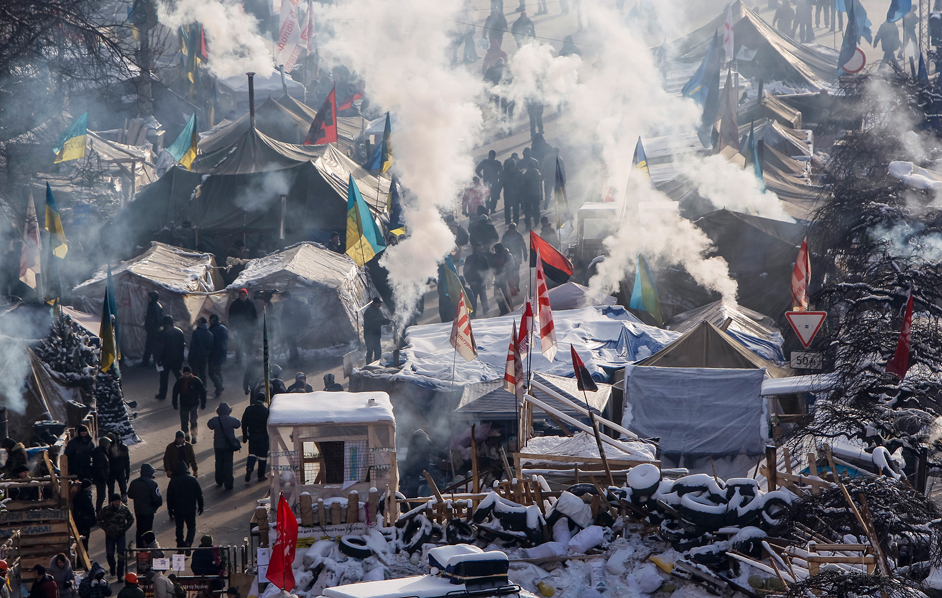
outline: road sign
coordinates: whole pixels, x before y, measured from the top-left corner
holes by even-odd
[[[808,348],[821,327],[827,315],[827,312],[813,311],[793,311],[785,313],[789,322],[804,347]]]
[[[819,352],[792,352],[791,354],[790,365],[792,369],[814,369],[816,370],[823,369],[823,353]]]
[[[866,55],[861,48],[857,48],[853,56],[843,65],[842,70],[848,74],[857,74],[862,71],[866,63]]]

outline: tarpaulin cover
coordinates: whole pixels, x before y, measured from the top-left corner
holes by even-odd
[[[761,428],[763,424],[763,401],[760,397],[761,385],[765,375],[763,370],[642,367],[636,366],[626,369],[626,407],[622,425],[644,438],[660,438],[660,449],[664,454],[691,456],[728,456],[740,454],[757,455],[763,452],[765,444]]]
[[[461,400],[455,413],[480,421],[515,420],[518,414],[514,395],[502,387],[502,379],[466,385],[463,389]],[[590,407],[596,414],[605,416],[612,389],[610,385],[599,383],[597,391],[579,391],[575,378],[565,378],[553,375],[537,373],[533,378],[557,391],[567,398],[581,406],[588,400]],[[588,421],[588,417],[535,387],[533,391],[538,399],[545,402],[576,419]],[[534,419],[544,419],[549,418],[541,409],[534,408]]]
[[[194,252],[152,241],[149,248],[139,255],[112,268],[118,312],[117,316],[122,354],[127,357],[136,359],[142,357],[146,335],[143,327],[150,291],[158,291],[165,315],[174,316],[175,325],[185,330],[193,329],[203,302],[202,297],[193,302],[189,297],[215,291],[220,283],[215,268],[215,257],[211,254]],[[101,314],[106,285],[106,267],[101,267],[93,277],[72,289],[73,306],[90,314]]]
[[[257,129],[246,128],[245,132],[231,139],[225,138],[217,140],[211,151],[199,154],[192,165],[192,171],[216,175],[247,174],[291,168],[315,159],[325,150],[325,146],[306,146],[279,141],[268,136]],[[288,112],[272,100],[271,105],[277,106],[273,109]]]
[[[780,362],[785,360],[781,347],[784,340],[780,331],[772,319],[752,310],[733,304],[727,304],[720,300],[697,309],[682,313],[672,318],[667,327],[681,333],[687,332],[694,327],[702,320],[706,320],[721,329],[728,318],[732,321],[725,331],[758,355],[770,360]]]
[[[304,303],[311,318],[306,322],[285,322],[281,317],[281,303],[275,300],[269,314],[269,332],[276,347],[285,334],[285,326],[293,326],[299,346],[307,348],[324,348],[356,341],[361,327],[362,314],[360,310],[376,292],[365,273],[361,272],[348,256],[336,253],[314,243],[303,242],[259,259],[251,260],[233,283],[227,287],[227,306],[237,297],[239,289],[247,288],[251,295],[257,290],[269,290],[290,291],[293,297]],[[262,303],[257,301],[257,308],[261,314]]]
[[[256,107],[255,114],[255,127],[266,136],[274,140],[292,144],[302,144],[310,126],[310,121],[295,113],[273,99],[269,98]],[[201,135],[198,146],[201,153],[209,154],[224,147],[233,146],[250,128],[250,114],[247,112],[234,121],[228,121]]]
[[[616,299],[609,295],[600,296],[593,293],[589,288],[571,281],[563,284],[548,291],[551,307],[553,310],[567,310],[580,308],[597,305],[615,305]]]

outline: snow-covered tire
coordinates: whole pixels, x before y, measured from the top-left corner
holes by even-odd
[[[475,533],[471,525],[466,522],[459,519],[451,519],[447,524],[445,530],[445,537],[446,541],[449,545],[466,544],[473,544],[476,538]]]
[[[599,495],[598,490],[594,484],[580,483],[581,484],[576,484],[567,489],[568,492],[576,496],[580,497],[587,494]]]
[[[427,543],[431,537],[432,528],[432,524],[425,515],[418,515],[410,521],[402,535],[403,549],[410,554],[421,548],[423,544]]]
[[[721,527],[725,524],[726,516],[726,504],[717,504],[708,500],[709,494],[705,494],[699,496],[689,493],[683,496],[681,500],[681,504],[678,509],[682,516],[688,521],[698,526],[705,528],[714,530]]]
[[[788,520],[789,506],[789,502],[779,497],[772,497],[766,500],[761,512],[762,521],[767,527],[775,528],[784,524]]]
[[[363,537],[358,535],[345,535],[340,538],[339,545],[339,551],[346,556],[358,559],[364,559],[368,558],[374,554],[372,550],[367,545],[367,543]]]
[[[629,487],[631,487],[633,496],[638,496],[640,502],[641,497],[653,495],[659,489],[661,478],[661,473],[658,467],[649,463],[637,465],[627,473],[627,482]]]
[[[496,518],[500,522],[502,529],[510,531],[527,531],[527,512],[503,511],[496,510],[494,514]]]

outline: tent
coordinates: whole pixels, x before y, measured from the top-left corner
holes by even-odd
[[[807,228],[802,225],[725,210],[717,210],[702,217],[694,222],[711,239],[716,254],[724,258],[729,265],[731,275],[739,284],[738,301],[740,305],[763,314],[776,318],[790,306],[791,291],[790,286],[791,274],[802,238],[807,234]]]
[[[274,140],[292,144],[302,144],[309,128],[310,122],[286,108],[275,100],[268,98],[256,107],[255,114],[255,125],[258,130]],[[198,146],[201,153],[211,153],[221,148],[230,146],[250,129],[250,113],[246,113],[234,121],[224,121],[211,130],[201,134]]]
[[[159,292],[165,315],[174,316],[175,325],[186,331],[193,329],[203,306],[206,294],[222,287],[213,254],[198,253],[152,241],[149,248],[137,256],[121,263],[112,269],[118,310],[117,319],[119,330],[121,350],[124,357],[135,359],[142,357],[146,335],[143,326],[148,300],[147,294],[152,291]],[[101,314],[106,287],[106,268],[102,267],[88,280],[75,287],[72,292],[73,307],[90,314]]]
[[[516,421],[518,411],[514,395],[503,388],[503,380],[493,380],[464,386],[455,415],[474,421]],[[611,415],[608,411],[612,390],[611,385],[599,383],[597,391],[587,391],[584,398],[583,392],[578,389],[576,379],[538,373],[533,377],[558,392],[570,400],[580,405],[584,405],[587,398],[591,409],[597,414],[607,418]],[[552,396],[534,386],[533,392],[537,398],[554,406],[567,415],[576,419],[588,421],[587,417],[574,409],[555,400]],[[544,419],[548,417],[545,412],[535,408],[534,419]]]
[[[670,330],[685,333],[695,327],[701,320],[706,320],[746,346],[759,356],[777,362],[785,361],[781,346],[784,340],[780,330],[772,319],[752,310],[720,300],[674,316],[666,326]]]
[[[226,307],[237,297],[239,289],[246,288],[252,293],[261,290],[291,291],[292,296],[306,304],[312,316],[308,322],[293,324],[301,326],[301,331],[296,330],[299,346],[306,348],[323,348],[354,342],[359,338],[362,318],[360,307],[365,305],[376,292],[369,279],[348,256],[336,253],[314,243],[302,242],[262,258],[250,261],[232,284],[226,288]],[[288,325],[280,317],[280,301],[272,302],[273,312],[269,319],[269,331],[275,348],[283,335],[283,326]]]
[[[344,154],[351,155],[354,142],[361,134],[368,121],[361,116],[337,116],[338,147]],[[301,117],[310,126],[318,111],[288,95],[284,95],[275,100],[280,104],[293,113]]]

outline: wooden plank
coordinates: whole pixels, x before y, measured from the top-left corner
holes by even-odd
[[[766,447],[766,455],[767,486],[769,491],[773,491],[777,489],[777,465],[776,448],[773,444]]]
[[[438,504],[444,504],[444,499],[441,494],[436,484],[431,476],[427,471],[423,470],[423,474],[429,487],[433,492]]]
[[[71,513],[69,513],[69,527],[72,535],[75,541],[78,565],[88,571],[91,567],[91,563],[87,553],[81,541],[81,537],[74,522]]]
[[[40,546],[52,544],[63,544],[68,545],[70,538],[70,534],[67,532],[63,533],[38,536],[26,536],[20,538],[20,547],[31,546]]]
[[[8,511],[0,511],[0,525],[17,524],[21,524],[29,522],[52,521],[56,521],[67,522],[69,512],[65,509],[38,509],[30,511],[18,511],[14,512]]]
[[[560,462],[570,464],[589,464],[602,465],[601,458],[577,456],[555,455],[549,455],[526,453],[520,452],[518,455],[521,461],[548,462]],[[611,467],[623,467],[630,468],[642,464],[654,464],[660,468],[660,461],[654,461],[635,460],[625,459],[608,459],[608,462]],[[534,467],[531,465],[526,465],[526,467]]]
[[[809,555],[804,559],[809,563],[817,563],[824,564],[828,563],[835,564],[876,564],[876,557],[870,555],[858,557],[848,556],[821,556]]]
[[[42,523],[32,523],[13,528],[9,527],[0,528],[0,538],[6,538],[11,537],[16,531],[20,531],[21,537],[32,536],[38,536],[56,534],[65,534],[69,533],[69,525],[65,522],[46,522]]]
[[[792,474],[792,461],[790,452],[787,446],[783,448],[783,456],[785,468],[786,473],[790,475]]]

